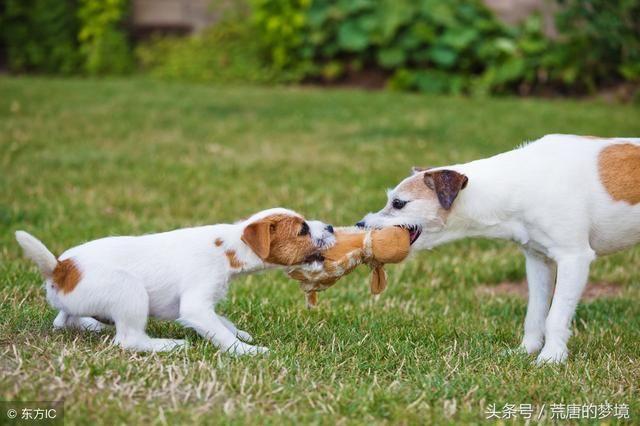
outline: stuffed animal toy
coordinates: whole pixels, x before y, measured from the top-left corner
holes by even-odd
[[[328,249],[322,252],[321,257],[318,261],[307,264],[293,266],[287,270],[288,275],[294,279],[300,281],[301,288],[306,295],[307,307],[314,307],[317,303],[317,292],[325,290],[333,285],[343,276],[348,274],[362,263],[368,264],[372,270],[370,285],[372,294],[379,294],[386,288],[387,282],[386,274],[383,267],[387,263],[399,263],[408,256],[410,243],[409,232],[405,229],[398,227],[393,227],[367,230],[353,227],[335,228],[336,243]]]

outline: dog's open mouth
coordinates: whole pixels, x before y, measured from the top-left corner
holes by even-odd
[[[323,262],[324,262],[325,259],[322,253],[318,252],[309,256],[305,259],[303,263]]]
[[[420,226],[416,225],[398,225],[398,227],[405,229],[409,231],[410,241],[410,245],[412,245],[420,236],[422,232],[422,228]]]

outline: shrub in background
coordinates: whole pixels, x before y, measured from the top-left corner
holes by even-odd
[[[558,17],[559,40],[550,40],[542,34],[540,18],[533,16],[520,26],[508,27],[499,22],[480,0],[253,0],[254,16],[253,22],[259,32],[266,58],[278,69],[288,69],[301,78],[320,77],[326,80],[336,80],[363,69],[376,69],[386,74],[390,88],[440,93],[501,93],[517,91],[525,94],[541,88],[580,91],[594,90],[598,85],[623,80],[636,80],[640,71],[639,53],[640,27],[639,0],[560,0],[561,11]]]
[[[81,57],[78,51],[78,42],[76,36],[79,27],[79,23],[75,13],[76,9],[76,2],[72,0],[5,0],[0,20],[0,36],[5,46],[8,65],[11,70],[21,72],[36,71],[66,74],[75,72],[80,68]]]
[[[90,74],[119,74],[131,71],[133,64],[132,56],[126,34],[120,28],[127,14],[128,0],[80,0],[78,15],[81,26],[78,36],[80,44],[80,51],[83,57],[85,71]]]
[[[140,44],[136,49],[136,56],[142,68],[157,77],[190,81],[230,83],[240,82],[263,83],[275,82],[283,79],[283,72],[276,72],[274,68],[261,59],[260,50],[255,35],[249,26],[238,21],[230,20],[217,24],[199,34],[187,37],[159,37]]]
[[[84,72],[89,74],[122,73],[132,69],[133,61],[125,31],[121,27],[126,15],[128,0],[5,0],[3,13],[0,17],[0,37],[6,49],[9,69],[16,72],[37,72],[67,74]]]
[[[557,17],[557,26],[561,36],[549,58],[555,67],[554,77],[563,81],[566,85],[593,91],[599,86],[611,84],[621,80],[640,81],[640,0],[558,0],[561,7]]]
[[[272,83],[312,80],[357,82],[363,75],[372,73],[392,89],[440,93],[534,93],[550,90],[565,93],[585,93],[625,81],[640,82],[640,0],[558,0],[557,28],[560,36],[552,41],[543,34],[539,17],[533,15],[521,25],[510,27],[503,24],[478,0],[226,0],[211,3],[224,18],[209,29],[194,36],[157,38],[137,46],[136,55],[144,70],[162,77],[199,81]],[[5,0],[0,7],[0,34],[11,70],[59,73],[111,74],[131,71],[134,65],[130,44],[124,27],[130,0]]]
[[[315,0],[311,2],[298,0],[254,0],[254,21],[266,46],[267,55],[278,68],[304,69],[306,77],[320,76],[327,80],[334,80],[366,68],[375,68],[389,75],[389,86],[398,89],[417,89],[425,92],[455,93],[498,89],[521,77],[525,66],[524,53],[516,38],[518,32],[502,25],[479,0],[337,0]]]
[[[290,78],[298,80],[312,74],[316,71],[313,60],[314,50],[309,42],[309,9],[316,0],[252,0],[251,7],[251,24],[256,31],[258,41],[267,62],[273,65],[277,70],[290,73]]]

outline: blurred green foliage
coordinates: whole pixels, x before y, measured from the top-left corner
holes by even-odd
[[[301,77],[313,71],[310,54],[312,53],[308,46],[308,15],[312,0],[253,0],[251,22],[258,32],[260,45],[266,53],[267,61],[274,65],[276,69],[293,71]]]
[[[189,37],[156,37],[137,46],[135,51],[136,57],[142,69],[157,77],[178,80],[202,82],[239,83],[245,82],[258,83],[269,83],[281,80],[286,73],[270,65],[260,57],[261,51],[256,39],[255,31],[248,25],[237,19],[227,19],[200,33]]]
[[[639,0],[561,0],[558,18],[559,40],[551,40],[544,35],[539,17],[533,16],[517,27],[508,27],[499,22],[480,0],[257,0],[253,0],[254,25],[259,30],[265,56],[276,68],[289,70],[301,78],[316,77],[331,81],[352,75],[363,69],[376,69],[388,76],[388,84],[391,88],[416,90],[432,93],[496,93],[517,91],[527,93],[540,87],[581,91],[593,90],[600,85],[623,80],[637,80],[640,69],[639,51],[640,29]]]
[[[0,39],[5,47],[8,65],[10,69],[17,72],[38,71],[42,72],[68,74],[77,71],[81,62],[81,58],[77,50],[78,44],[76,36],[80,24],[75,14],[76,2],[72,0],[5,0],[4,9],[0,15]]]
[[[21,72],[108,74],[129,72],[134,68],[133,50],[142,68],[159,77],[197,81],[266,83],[312,81],[356,83],[368,73],[391,89],[454,94],[537,93],[549,90],[562,93],[587,93],[625,81],[640,83],[640,0],[558,0],[557,24],[558,38],[551,39],[544,34],[540,17],[533,15],[517,27],[504,25],[478,0],[238,0],[212,3],[212,8],[223,18],[208,30],[188,37],[158,37],[142,43],[133,49],[124,26],[131,0],[5,0],[0,20],[0,37],[6,51],[10,70]]]
[[[84,60],[84,69],[89,74],[120,74],[130,71],[133,67],[133,60],[127,36],[120,26],[127,14],[128,0],[80,0],[78,12],[78,17],[81,23],[78,39],[80,43],[80,51]]]
[[[12,72],[37,72],[61,74],[68,74],[84,72],[90,74],[122,73],[132,69],[133,63],[126,32],[122,27],[128,8],[128,0],[5,0],[4,7],[0,16],[0,40],[6,51],[8,66]]]
[[[640,0],[558,0],[561,8],[557,16],[557,25],[562,38],[556,45],[552,55],[556,75],[568,85],[593,90],[602,85],[621,78],[630,81],[640,81]]]

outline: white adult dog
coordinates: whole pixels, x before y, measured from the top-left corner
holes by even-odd
[[[567,346],[572,318],[588,279],[590,263],[599,255],[610,253],[632,246],[640,241],[640,139],[621,138],[607,139],[569,135],[549,135],[509,152],[469,163],[430,169],[414,169],[414,174],[389,191],[387,205],[377,213],[369,213],[358,225],[367,227],[402,226],[410,229],[412,250],[428,249],[464,237],[486,237],[512,240],[520,244],[525,255],[529,297],[522,346],[528,353],[540,352],[536,362],[564,362],[568,355]]]
[[[192,328],[223,350],[237,355],[267,352],[266,348],[246,344],[253,339],[224,317],[216,314],[213,309],[216,303],[226,296],[229,281],[235,276],[280,266],[288,266],[314,260],[321,250],[331,245],[335,240],[332,227],[318,221],[308,221],[293,211],[277,208],[260,212],[239,223],[204,226],[134,237],[112,237],[95,240],[67,250],[57,259],[38,239],[23,231],[16,232],[16,238],[27,256],[37,264],[46,281],[47,298],[51,305],[60,311],[54,322],[56,328],[68,327],[99,331],[105,326],[93,317],[107,319],[115,323],[116,331],[114,342],[125,348],[140,351],[161,351],[170,350],[183,345],[183,340],[150,338],[145,331],[148,316],[177,321]]]

